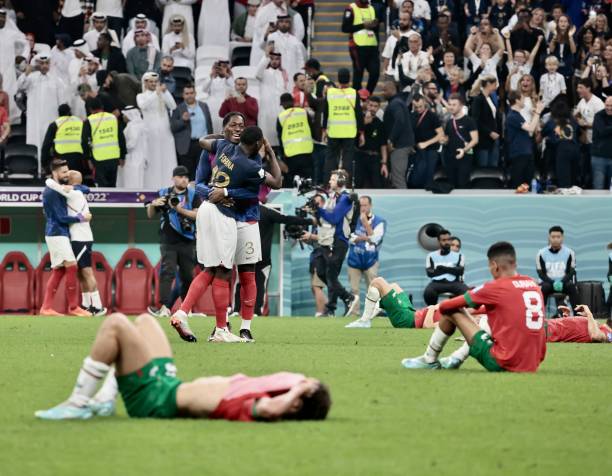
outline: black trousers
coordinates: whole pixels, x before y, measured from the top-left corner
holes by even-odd
[[[187,154],[182,155],[178,155],[177,161],[179,165],[185,166],[189,171],[190,180],[195,180],[195,174],[199,160],[202,150],[197,139],[191,139],[189,147]]]
[[[313,158],[312,154],[300,154],[290,157],[284,157],[284,160],[288,168],[288,172],[285,176],[285,182],[284,186],[292,189],[294,176],[298,175],[303,178],[313,178]]]
[[[364,71],[368,70],[368,79],[366,89],[372,94],[376,87],[380,73],[380,53],[377,46],[363,46],[361,47],[351,47],[349,50],[353,66],[353,88],[357,90],[362,89],[362,83]]]
[[[119,159],[109,159],[111,160],[98,161],[94,161],[95,169],[95,181],[98,187],[116,187],[117,176],[117,172],[119,164]]]
[[[356,155],[355,168],[354,172],[355,176],[355,188],[383,188],[383,178],[380,173],[381,163],[381,158],[379,154],[371,154],[357,150]]]
[[[74,17],[61,17],[59,21],[59,31],[68,34],[71,38],[72,42],[82,38],[84,31],[84,16],[85,15],[81,14]],[[71,45],[66,45],[67,48]]]
[[[577,178],[580,159],[580,149],[577,144],[565,143],[562,142],[557,145],[555,160],[555,167],[557,183],[557,186],[561,188],[568,188],[577,184]]]
[[[339,281],[339,277],[348,249],[348,244],[338,238],[334,238],[332,249],[325,247],[327,252],[326,255],[326,281],[328,289],[328,301],[327,308],[329,312],[335,312],[338,298],[346,302],[352,297],[351,293],[345,289]]]
[[[425,289],[424,292],[424,300],[427,305],[433,305],[437,304],[439,295],[443,293],[451,293],[454,297],[464,293],[468,290],[468,286],[465,283],[457,281],[431,281]]]
[[[577,286],[572,282],[566,282],[563,286],[561,293],[566,294],[569,298],[572,308],[576,307],[579,303],[579,300]],[[541,290],[544,297],[545,303],[546,303],[549,297],[556,292],[553,288],[553,283],[545,282],[541,282]]]
[[[348,189],[352,177],[353,169],[353,162],[355,151],[355,138],[329,138],[328,143],[325,160],[323,182],[326,186],[329,181],[332,171],[341,167],[349,173],[349,184],[346,184]]]
[[[469,188],[469,183],[472,166],[473,154],[466,155],[461,159],[457,159],[449,154],[445,154],[443,164],[445,170],[449,181],[453,186],[453,187],[462,189]]]
[[[87,168],[86,163],[82,154],[78,153],[71,153],[65,154],[60,156],[60,158],[66,161],[70,170],[75,170],[80,172],[84,176],[89,173],[89,169]],[[47,165],[50,166],[50,164]]]
[[[170,309],[173,305],[172,294],[172,284],[176,276],[177,268],[182,286],[181,292],[181,296],[184,300],[193,278],[193,272],[196,264],[195,251],[195,241],[187,243],[183,242],[175,244],[166,244],[162,243],[160,246],[161,257],[160,278],[160,302]]]
[[[529,154],[527,155],[521,155],[510,158],[510,184],[513,189],[524,183],[530,183],[533,177],[534,171],[533,155]]]

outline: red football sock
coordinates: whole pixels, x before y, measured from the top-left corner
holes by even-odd
[[[52,309],[53,305],[54,298],[58,287],[65,272],[65,267],[59,267],[52,270],[50,279],[48,280],[46,288],[43,302],[42,309]]]
[[[190,285],[188,292],[180,308],[183,312],[189,313],[192,309],[195,303],[206,291],[211,282],[213,281],[214,275],[206,271],[203,271],[197,275]]]
[[[68,299],[68,309],[71,310],[77,308],[79,305],[79,296],[77,290],[77,265],[65,267],[66,287],[66,291]]]
[[[227,310],[230,300],[230,282],[228,281],[215,278],[212,283],[212,295],[215,309],[216,323],[216,327],[223,328],[227,326]]]
[[[241,286],[240,294],[241,304],[241,317],[245,320],[250,320],[253,318],[257,292],[255,276],[255,272],[252,271],[248,272],[242,271],[244,272],[239,272],[239,278]]]

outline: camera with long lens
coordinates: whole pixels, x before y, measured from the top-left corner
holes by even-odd
[[[181,196],[171,189],[169,192],[162,196],[165,200],[165,204],[161,208],[162,212],[167,213],[178,206],[181,201]],[[192,233],[195,229],[194,225],[195,225],[194,221],[182,215],[178,214],[179,222],[183,231],[187,233]]]
[[[295,208],[294,212],[296,216],[306,219],[317,207],[315,197],[318,193],[327,196],[327,191],[320,187],[316,186],[311,178],[303,178],[297,175],[294,178],[293,183],[298,195],[303,196],[307,198],[306,202],[300,207]],[[283,234],[285,239],[299,240],[308,229],[308,225],[286,225]],[[303,250],[303,245],[301,241],[299,241],[300,246]]]

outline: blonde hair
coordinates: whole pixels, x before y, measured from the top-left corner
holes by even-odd
[[[525,74],[520,77],[518,90],[523,97],[527,96],[522,92],[521,85],[525,77],[529,78],[531,85],[531,90],[527,95],[531,99],[534,105],[537,103],[538,98],[536,88],[535,80],[532,75],[528,74]]]

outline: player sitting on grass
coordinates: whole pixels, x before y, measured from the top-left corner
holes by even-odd
[[[559,312],[563,317],[561,318],[547,320],[545,324],[547,342],[565,342],[588,343],[607,343],[612,342],[612,335],[611,320],[608,320],[606,324],[600,324],[596,321],[587,305],[580,305],[575,308],[577,314],[576,317],[570,317],[571,313],[570,309],[565,306],[558,306]]]
[[[250,377],[240,374],[229,377],[204,377],[185,383],[176,378],[176,369],[167,337],[155,319],[147,314],[140,315],[133,324],[124,314],[114,313],[104,320],[98,332],[89,356],[85,358],[74,388],[68,400],[53,408],[35,412],[38,418],[50,420],[87,419],[95,415],[108,416],[114,413],[117,387],[122,396],[129,417],[144,417],[165,418],[186,417],[252,421],[258,420],[273,421],[282,419],[313,420],[325,419],[331,404],[329,389],[316,379],[299,374],[284,372],[258,377]],[[100,390],[96,395],[97,385],[106,378]],[[117,375],[115,380],[114,367]]]
[[[441,318],[431,337],[424,355],[416,358],[404,359],[401,364],[407,369],[422,369],[457,368],[463,361],[452,356],[441,363],[439,356],[447,341],[458,328],[463,335],[469,348],[469,354],[475,358],[489,371],[508,371],[519,372],[536,371],[546,354],[546,340],[544,328],[544,300],[539,286],[531,277],[517,274],[516,255],[513,245],[507,242],[499,242],[492,245],[487,252],[489,270],[494,279],[475,289],[440,304]],[[463,308],[468,307],[474,308],[484,304],[492,333],[488,333],[480,328]]]

